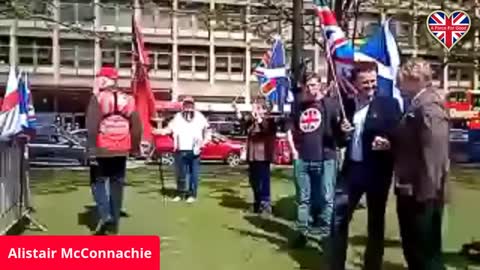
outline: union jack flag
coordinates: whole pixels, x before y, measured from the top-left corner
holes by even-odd
[[[286,71],[286,58],[284,45],[280,37],[278,35],[275,39],[271,49],[265,52],[261,60],[253,72],[257,77],[260,87],[260,93],[273,103],[279,105],[279,111],[283,113],[283,106],[286,102],[290,101],[291,93],[289,90],[289,83]]]
[[[285,54],[283,44],[281,40],[277,37],[274,42],[272,48],[267,51],[263,54],[262,58],[254,72],[259,82],[260,86],[260,92],[265,96],[269,97],[276,90],[277,86],[277,82],[276,78],[270,78],[264,74],[264,70],[260,68],[265,68],[267,69],[285,67]]]
[[[335,15],[324,0],[314,0],[315,10],[326,40],[326,44],[329,48],[330,54],[326,57],[332,57],[332,59],[335,63],[337,73],[342,76],[349,77],[351,68],[353,61],[354,49],[352,41],[347,38],[344,32],[340,27],[337,22]]]
[[[449,17],[442,11],[436,11],[432,12],[428,18],[427,24],[429,29],[444,46],[449,50],[467,33],[470,27],[471,23],[469,16],[465,12],[461,11],[457,11],[453,12]]]

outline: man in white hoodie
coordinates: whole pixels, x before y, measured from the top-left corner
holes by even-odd
[[[163,133],[169,133],[173,135],[174,143],[174,150],[176,154],[177,180],[177,195],[172,201],[179,201],[185,198],[188,203],[192,203],[196,200],[197,194],[199,176],[200,158],[200,152],[206,140],[207,130],[209,126],[208,122],[204,115],[195,109],[195,103],[192,97],[187,96],[183,99],[182,106],[182,111],[176,114]]]

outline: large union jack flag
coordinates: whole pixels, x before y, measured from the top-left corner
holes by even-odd
[[[433,11],[428,18],[427,23],[429,29],[432,34],[449,50],[464,36],[465,36],[469,29],[471,24],[471,20],[467,13],[460,11],[455,11],[449,17],[445,12],[441,11]]]

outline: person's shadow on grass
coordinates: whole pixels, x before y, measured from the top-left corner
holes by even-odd
[[[92,234],[95,231],[98,219],[98,218],[95,205],[88,205],[84,207],[85,211],[78,214],[78,225],[82,225],[87,227]]]
[[[246,216],[245,219],[254,226],[259,229],[258,231],[246,230],[232,227],[228,227],[229,230],[234,231],[244,236],[259,239],[263,239],[276,246],[279,252],[285,252],[300,265],[299,269],[306,269],[313,270],[322,269],[322,262],[324,259],[318,248],[308,245],[304,248],[300,249],[293,249],[289,247],[289,240],[295,233],[293,229],[288,225],[276,220],[270,219],[265,219],[258,216]]]

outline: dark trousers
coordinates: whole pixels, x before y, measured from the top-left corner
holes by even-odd
[[[259,212],[265,210],[269,210],[270,206],[270,177],[271,173],[270,168],[270,161],[249,161],[249,181],[253,192],[254,202],[254,212]]]
[[[391,173],[385,172],[380,173],[364,163],[354,163],[350,162],[345,169],[344,178],[335,196],[335,210],[330,247],[330,262],[333,270],[344,270],[348,245],[349,224],[352,218],[354,212],[363,194],[366,193],[368,217],[368,237],[367,244],[364,256],[364,269],[373,270],[382,269],[384,248],[385,213],[389,190],[391,183]]]
[[[177,191],[180,196],[192,197],[196,198],[197,196],[198,184],[199,178],[200,156],[193,153],[193,151],[178,151],[176,155],[177,175]]]
[[[397,196],[397,212],[399,221],[402,244],[404,255],[408,265],[408,269],[413,270],[443,270],[445,269],[442,257],[442,226],[443,204],[431,201],[427,202],[417,202],[413,197],[405,196]]]
[[[123,199],[123,191],[125,182],[126,170],[126,157],[113,157],[109,158],[97,158],[98,166],[91,168],[91,177],[95,175],[95,180],[92,184],[92,192],[96,202],[99,218],[105,222],[110,222],[114,224],[118,224],[120,217],[120,211]]]

